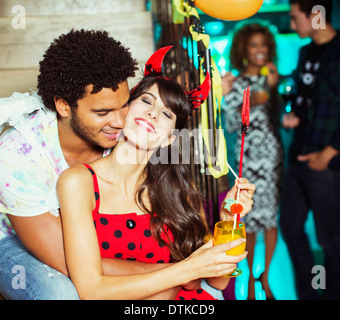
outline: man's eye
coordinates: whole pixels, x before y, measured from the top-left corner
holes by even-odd
[[[98,113],[97,112],[98,116],[102,117],[107,115],[109,112],[108,111],[106,112],[102,112]]]

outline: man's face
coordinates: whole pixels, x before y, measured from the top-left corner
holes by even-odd
[[[103,88],[100,92],[93,94],[90,93],[94,87],[91,85],[86,86],[87,92],[84,98],[77,101],[78,107],[74,110],[71,109],[72,113],[70,121],[70,125],[76,135],[95,146],[103,148],[112,148],[117,144],[117,140],[120,135],[122,129],[124,128],[127,114],[129,110],[127,103],[129,98],[129,90],[127,81],[121,83],[116,91],[114,91],[110,88]]]
[[[312,21],[315,14],[311,14],[308,18],[307,16],[304,12],[300,11],[299,4],[292,4],[290,8],[290,17],[291,19],[290,26],[292,30],[296,31],[300,38],[312,37],[313,34],[315,30],[313,29],[312,25]]]

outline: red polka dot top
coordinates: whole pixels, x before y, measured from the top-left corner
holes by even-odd
[[[85,165],[91,173],[93,178],[95,198],[96,202],[95,207],[92,213],[94,223],[96,230],[100,251],[102,258],[110,258],[132,260],[147,263],[170,263],[170,249],[165,245],[168,241],[168,237],[173,241],[173,236],[170,230],[166,228],[159,242],[153,237],[150,228],[150,214],[137,215],[136,213],[118,214],[103,214],[99,213],[100,201],[100,197],[97,177],[94,171],[89,165]],[[182,289],[177,296],[175,300],[215,300],[212,296],[204,290],[189,291]]]

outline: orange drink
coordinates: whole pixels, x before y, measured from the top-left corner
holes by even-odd
[[[220,221],[215,224],[214,233],[214,237],[213,239],[214,245],[217,245],[233,241],[242,238],[246,238],[246,233],[244,223],[237,221],[235,230],[233,229],[234,221]],[[225,252],[228,255],[239,255],[244,252],[246,247],[246,242],[240,245]],[[241,274],[242,272],[240,269],[236,268],[232,274],[226,276],[231,277],[235,277]]]

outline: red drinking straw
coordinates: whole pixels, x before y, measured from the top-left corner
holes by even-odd
[[[250,95],[249,85],[246,90],[244,90],[243,100],[242,111],[242,136],[241,145],[240,158],[239,173],[239,177],[242,177],[242,166],[243,158],[244,142],[246,131],[248,130],[249,126],[250,103],[249,95]],[[238,214],[237,217],[237,221],[240,221],[240,214]]]

